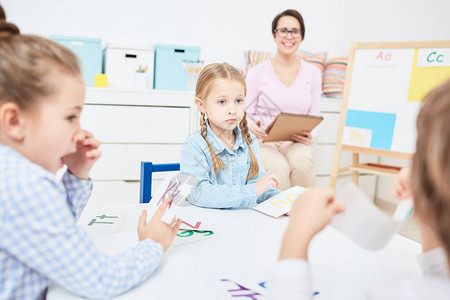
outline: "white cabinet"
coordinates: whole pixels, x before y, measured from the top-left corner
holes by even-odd
[[[186,107],[135,106],[129,105],[108,105],[86,104],[83,111],[86,128],[90,128],[103,143],[134,143],[157,144],[183,143],[185,138],[189,134],[190,108]]]
[[[317,186],[324,187],[328,187],[331,173],[337,135],[339,125],[340,113],[342,105],[342,98],[334,98],[322,97],[320,105],[320,115],[324,117],[323,121],[320,125],[319,134],[316,139],[314,153],[317,178]],[[372,200],[375,194],[376,178],[374,175],[362,174],[360,177],[360,186]],[[347,166],[352,164],[352,157],[350,152],[342,152],[340,163],[341,167]],[[338,180],[337,189],[343,184],[348,181],[351,181],[351,172],[346,175],[340,175]],[[378,162],[378,157],[367,155],[360,155],[360,162]]]
[[[122,90],[103,88],[87,88],[85,104],[81,119],[82,127],[87,130],[92,132],[95,136],[102,143],[100,148],[102,155],[89,174],[94,181],[94,188],[89,204],[126,204],[139,203],[140,161],[151,161],[155,163],[176,163],[180,161],[181,146],[189,134],[198,128],[198,114],[194,102],[194,92],[152,90],[144,91]],[[164,174],[155,174],[156,183],[163,178]],[[153,187],[158,185],[154,183]]]

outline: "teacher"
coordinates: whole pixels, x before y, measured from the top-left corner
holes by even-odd
[[[286,10],[275,17],[272,23],[272,34],[277,47],[277,55],[261,63],[250,69],[246,77],[247,86],[246,109],[248,117],[251,122],[250,130],[260,141],[260,149],[263,165],[268,174],[274,174],[280,179],[281,189],[296,185],[304,187],[310,187],[315,186],[315,171],[313,155],[313,140],[317,134],[317,130],[299,132],[291,136],[291,141],[263,143],[267,135],[264,130],[280,112],[312,115],[319,116],[319,103],[321,95],[321,72],[317,67],[299,58],[296,53],[305,35],[305,28],[303,18],[297,10]]]

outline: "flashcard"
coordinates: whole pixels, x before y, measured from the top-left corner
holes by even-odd
[[[256,276],[251,278],[243,277],[242,278],[238,276],[234,275],[232,281],[233,282],[242,286],[252,291],[256,292],[261,296],[268,296],[268,292],[266,284],[266,282],[263,278],[257,279],[255,279],[259,276],[255,275]]]
[[[77,224],[82,227],[87,231],[108,232],[112,233],[119,232],[123,223],[128,215],[128,211],[124,211],[122,208],[112,207],[114,208],[102,207],[91,207],[86,210],[82,215],[78,221]]]
[[[208,227],[207,227],[205,222],[191,217],[185,217],[184,214],[182,218],[182,222],[180,226],[180,229],[189,230],[201,230],[212,229]]]
[[[412,201],[405,201],[404,204],[398,206],[397,211],[394,218],[389,217],[373,204],[371,200],[356,186],[350,182],[343,187],[337,194],[336,201],[343,203],[346,207],[344,212],[335,215],[330,225],[334,227],[346,235],[358,245],[369,250],[380,250],[388,243],[391,238],[401,227],[411,213],[412,209]]]
[[[407,199],[403,200],[398,204],[394,213],[392,217],[393,220],[401,222],[406,220],[412,215],[413,211],[413,201],[412,197]]]
[[[249,280],[248,278],[244,279],[233,277],[233,282],[237,283],[238,281],[239,285],[240,285],[260,294],[260,295],[265,297],[269,297],[269,293],[267,288],[267,281],[261,279],[256,281],[253,277],[253,280]],[[318,291],[313,291],[312,296],[316,296],[320,294]],[[316,297],[313,299],[317,299]]]
[[[266,295],[265,295],[253,290],[246,286],[236,282],[236,281],[228,279],[220,279],[221,283],[223,284],[226,291],[231,298],[237,298],[235,297],[250,299],[258,300],[259,299],[267,299]]]
[[[178,246],[197,241],[203,240],[212,237],[216,235],[215,232],[208,230],[185,230],[180,229],[177,234],[172,244],[174,246]]]
[[[174,217],[181,217],[180,212],[180,207],[189,205],[186,199],[192,189],[196,186],[198,180],[195,176],[184,174],[178,173],[174,175],[172,174],[166,176],[158,189],[154,195],[149,203],[150,206],[156,207],[162,204],[163,200],[169,196],[173,196],[173,201],[161,218],[161,220],[168,224],[170,224]]]
[[[253,207],[256,210],[269,215],[276,218],[290,211],[293,203],[298,196],[303,193],[306,189],[302,187],[298,186],[294,186],[271,198]]]

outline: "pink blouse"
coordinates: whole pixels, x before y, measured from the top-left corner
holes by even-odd
[[[300,114],[319,115],[319,103],[321,95],[322,78],[320,70],[312,64],[302,60],[300,69],[293,83],[289,86],[284,85],[277,76],[269,58],[266,62],[261,63],[250,69],[246,77],[247,88],[246,105],[246,110],[249,122],[261,121],[261,128],[264,130],[280,112]],[[317,128],[312,131],[313,138],[317,135]]]

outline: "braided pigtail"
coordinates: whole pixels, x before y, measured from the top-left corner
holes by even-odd
[[[243,136],[249,148],[249,151],[251,163],[249,173],[247,177],[247,181],[258,174],[259,172],[259,167],[257,159],[251,147],[250,146],[252,142],[252,138],[248,130],[248,125],[246,117],[246,112],[244,112],[244,116],[239,125]]]
[[[225,164],[219,157],[215,152],[212,146],[208,140],[207,139],[207,130],[205,117],[205,113],[201,112],[200,124],[201,134],[202,136],[205,140],[210,151],[214,170],[216,176],[218,171],[225,168]]]

